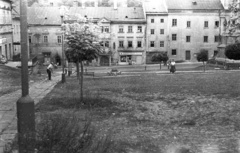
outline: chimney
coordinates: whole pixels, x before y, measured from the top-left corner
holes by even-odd
[[[94,3],[94,7],[98,7],[98,0],[95,0]]]
[[[82,0],[82,7],[84,10],[85,6],[85,0]]]
[[[117,0],[114,0],[114,10],[117,10]]]
[[[73,7],[78,7],[78,2],[79,1],[75,0],[73,2]]]

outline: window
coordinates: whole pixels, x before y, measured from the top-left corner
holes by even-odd
[[[177,19],[172,19],[172,26],[177,26]]]
[[[161,19],[160,22],[163,23],[164,23],[164,19]]]
[[[154,19],[151,19],[151,23],[154,23]]]
[[[62,42],[62,36],[57,36],[57,41],[60,45]]]
[[[219,26],[219,21],[215,21],[215,28],[218,28]]]
[[[217,50],[214,50],[214,57],[217,56],[218,52]]]
[[[186,36],[186,42],[190,42],[191,41],[191,37],[190,36]]]
[[[124,32],[123,27],[124,26],[119,26],[119,33],[123,33]]]
[[[137,47],[142,47],[142,42],[141,41],[137,41]]]
[[[104,27],[102,25],[101,27],[101,31],[103,34],[104,30]]]
[[[204,28],[208,28],[208,21],[204,21]]]
[[[29,37],[28,35],[29,43],[32,43],[32,39],[30,35]]]
[[[109,41],[106,41],[105,43],[105,47],[109,47]]]
[[[142,26],[138,26],[138,28],[137,32],[141,33],[142,31]]]
[[[190,28],[191,26],[191,22],[189,21],[187,21],[187,28]]]
[[[208,36],[204,36],[204,42],[208,42]]]
[[[164,34],[164,29],[160,29],[160,34]]]
[[[154,47],[154,41],[150,41],[150,47]]]
[[[105,32],[108,33],[109,33],[109,27],[107,25],[105,28]]]
[[[172,34],[172,41],[176,41],[177,39],[177,34]]]
[[[215,36],[214,38],[214,42],[219,42],[220,38],[219,40],[219,36]]]
[[[164,41],[160,41],[160,47],[164,47]]]
[[[133,41],[128,41],[128,46],[129,48],[133,47],[132,42]]]
[[[48,43],[48,36],[44,36],[44,43]]]
[[[151,29],[151,34],[154,34],[154,29]]]
[[[119,41],[119,47],[122,48],[124,47],[124,45],[123,41]]]
[[[172,49],[172,55],[177,55],[177,50],[176,49]]]
[[[113,49],[115,49],[116,48],[115,43],[114,41],[113,45]]]
[[[128,32],[131,33],[132,33],[132,26],[128,26]]]

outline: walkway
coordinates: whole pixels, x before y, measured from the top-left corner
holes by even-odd
[[[4,95],[0,97],[0,153],[4,153],[3,152],[4,147],[7,142],[11,142],[14,138],[17,132],[17,124],[16,107],[16,103],[21,96],[21,90],[19,90],[12,93]],[[34,100],[35,104],[36,104],[50,92],[57,83],[61,80],[61,76],[59,72],[56,72],[53,76],[51,81],[47,80],[44,80],[30,84],[29,93],[30,97]]]

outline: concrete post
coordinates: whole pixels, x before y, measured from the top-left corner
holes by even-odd
[[[18,122],[17,120],[18,132],[18,137],[19,153],[32,153],[34,152],[35,144],[35,113],[34,102],[29,95],[29,90],[28,69],[28,46],[27,41],[28,43],[27,22],[27,0],[21,0],[20,3],[20,17],[21,39],[21,70],[22,92],[22,96],[17,102],[17,116]]]
[[[111,55],[109,55],[109,66],[111,66]]]

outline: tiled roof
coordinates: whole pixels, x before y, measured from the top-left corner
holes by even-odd
[[[127,21],[131,22],[144,21],[144,13],[142,8],[130,8],[132,7],[119,8],[115,10],[111,7],[88,7],[84,8],[78,7],[71,7],[69,11],[69,14],[75,14],[73,15],[79,14],[82,16],[86,15],[95,19],[99,19],[104,17],[112,21]],[[59,7],[29,7],[28,10],[28,23],[31,24],[45,24],[52,25],[61,24],[60,10]]]
[[[146,13],[166,13],[168,12],[166,4],[164,0],[160,0],[156,1],[152,0],[153,1],[149,0],[147,2],[146,0],[143,4],[143,8],[144,7]]]
[[[223,8],[222,4],[220,0],[165,0],[166,3],[169,10],[172,9],[183,9],[187,10],[185,9],[191,10],[192,8],[192,10],[196,9],[200,10],[201,8],[201,10],[218,9],[223,9]],[[196,2],[195,4],[197,5],[194,5],[194,3],[195,1]]]
[[[137,8],[129,7],[120,7],[115,10],[114,9],[113,7],[90,7],[84,8],[78,7],[72,7],[70,10],[71,13],[81,14],[83,16],[88,15],[86,16],[92,17],[96,19],[105,17],[106,18],[110,20],[121,20],[125,21],[129,19],[144,19],[144,13],[142,8],[136,7]],[[127,15],[127,19],[126,17]]]
[[[61,24],[61,22],[60,9],[57,7],[28,7],[28,24],[34,24],[57,25]]]

